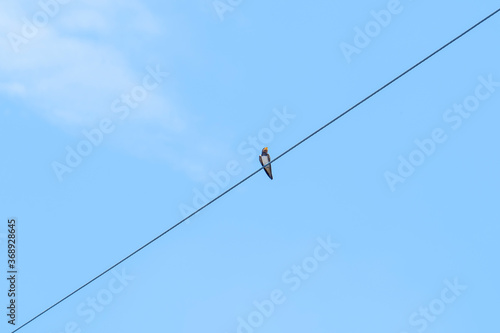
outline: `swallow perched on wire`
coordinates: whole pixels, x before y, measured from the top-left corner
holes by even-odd
[[[272,173],[271,164],[267,164],[271,161],[270,155],[268,153],[268,147],[266,147],[262,149],[262,152],[260,156],[259,155],[259,160],[261,164],[264,168],[264,170],[271,180],[272,179],[273,179]]]

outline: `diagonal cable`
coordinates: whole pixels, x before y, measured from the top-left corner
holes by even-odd
[[[426,57],[396,77],[366,97],[336,117],[306,137],[295,144],[275,158],[272,162],[267,163],[264,167],[276,161],[318,133],[345,115],[371,98],[401,78],[462,37],[492,17],[500,11],[500,8],[499,8],[465,31]],[[166,234],[193,216],[237,187],[258,173],[263,168],[259,168],[243,179],[192,213],[188,216],[184,218],[168,229],[130,254],[107,269],[57,302],[52,305],[17,328],[12,333],[16,332],[47,312],[93,282],[136,254]]]

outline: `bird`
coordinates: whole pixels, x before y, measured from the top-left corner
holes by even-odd
[[[259,156],[259,160],[261,164],[264,168],[264,170],[271,180],[273,179],[271,164],[267,164],[271,161],[270,155],[268,153],[268,147],[264,147],[262,150],[261,156],[260,154]]]

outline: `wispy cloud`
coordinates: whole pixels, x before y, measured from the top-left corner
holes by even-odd
[[[134,30],[134,34],[155,33],[160,31],[158,23],[152,23],[148,26],[140,23],[146,21],[154,21],[152,15],[136,1],[127,1],[121,2],[113,1],[103,4],[96,1],[88,1],[84,6],[71,2],[58,9],[58,14],[27,43],[18,47],[22,50],[15,54],[6,38],[1,40],[0,69],[2,73],[1,87],[3,92],[14,95],[24,92],[26,104],[41,113],[54,123],[63,127],[89,125],[108,112],[110,100],[135,84],[137,77],[147,64],[137,65],[119,48],[108,42],[102,42],[100,38],[120,40],[119,35],[126,31]],[[24,19],[30,17],[30,13],[22,10],[20,6],[11,5],[2,14],[2,21],[7,18],[1,32],[4,36],[11,32],[21,33]],[[120,19],[115,15],[105,16],[113,10],[120,12],[120,8],[134,13],[131,22],[142,29],[133,30],[128,19]],[[153,118],[161,116],[157,113],[145,112]],[[165,99],[159,103],[168,104]]]
[[[8,38],[0,38],[0,94],[19,101],[30,110],[79,140],[83,129],[95,127],[103,117],[114,116],[112,112],[112,102],[141,83],[146,67],[160,65],[164,71],[170,71],[169,53],[161,55],[164,63],[158,64],[154,54],[158,49],[158,40],[173,39],[171,49],[175,50],[177,40],[184,48],[186,41],[177,36],[171,36],[174,30],[163,16],[161,20],[138,0],[108,1],[89,0],[84,2],[71,1],[61,6],[27,43],[19,45],[18,53],[14,51]],[[229,146],[211,136],[210,131],[202,131],[203,124],[196,115],[182,108],[182,102],[174,101],[171,96],[177,96],[168,83],[151,92],[138,108],[134,109],[110,142],[115,146],[141,158],[152,158],[165,160],[174,168],[186,173],[192,179],[202,181],[217,162],[216,152],[229,151]],[[41,11],[40,7],[28,1],[20,1],[15,3],[9,2],[4,5],[0,14],[0,34],[4,37],[11,33],[22,34],[23,24],[31,20],[34,14]]]

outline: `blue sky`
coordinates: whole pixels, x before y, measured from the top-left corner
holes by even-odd
[[[183,2],[126,1],[11,1],[0,5],[0,139],[4,159],[1,169],[1,249],[6,252],[7,218],[17,218],[17,327],[175,224],[196,208],[259,168],[258,151],[266,145],[273,158],[498,8],[494,1],[372,1],[307,3],[203,0]],[[269,180],[263,171],[116,268],[23,328],[20,332],[274,332],[481,332],[495,326],[500,293],[497,284],[499,169],[500,48],[497,43],[500,19],[497,15],[273,164],[274,181]],[[3,314],[2,333],[13,330]],[[9,302],[3,280],[2,309]]]

